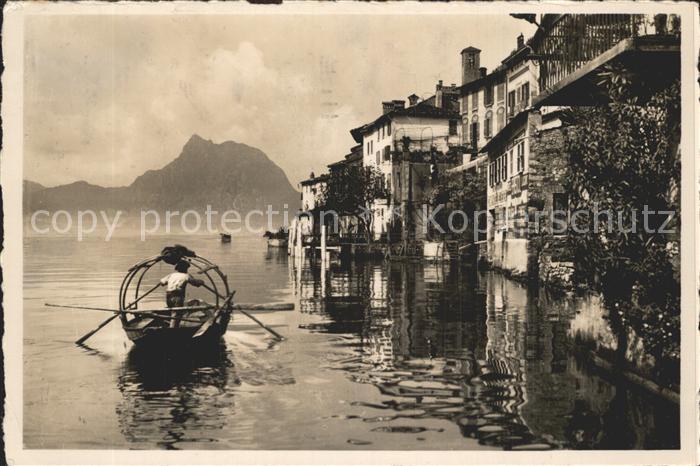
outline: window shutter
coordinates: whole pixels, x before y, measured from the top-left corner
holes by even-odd
[[[527,82],[523,84],[523,96],[524,106],[528,106],[529,104],[529,83]]]

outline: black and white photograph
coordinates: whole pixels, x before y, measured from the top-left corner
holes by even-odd
[[[7,464],[370,463],[696,464],[698,410],[696,380],[698,179],[696,175],[698,18],[696,4],[624,3],[550,8],[546,5],[352,3],[255,5],[134,3],[7,3],[4,30],[2,187],[5,233],[2,256],[6,401],[4,426]]]

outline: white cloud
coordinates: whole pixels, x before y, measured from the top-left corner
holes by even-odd
[[[511,18],[441,17],[440,34],[424,27],[424,18],[415,17],[329,16],[319,23],[315,17],[288,17],[268,15],[258,17],[176,16],[106,16],[98,17],[46,15],[26,19],[25,120],[25,177],[50,185],[82,179],[104,185],[125,185],[148,169],[160,168],[174,159],[193,132],[216,142],[234,140],[259,147],[287,173],[293,184],[346,154],[354,142],[347,131],[378,116],[381,100],[399,98],[412,93],[429,94],[438,77],[450,83],[459,77],[459,50],[469,44],[484,49],[482,63],[497,63],[511,48],[524,22]],[[492,40],[496,31],[500,38],[506,29],[512,31],[512,45]]]

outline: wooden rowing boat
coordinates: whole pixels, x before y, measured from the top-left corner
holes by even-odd
[[[184,247],[177,245],[163,250],[160,255],[142,261],[130,268],[120,287],[119,308],[122,327],[128,338],[135,344],[146,346],[155,346],[163,348],[177,348],[193,346],[210,345],[218,342],[224,334],[231,319],[233,308],[233,293],[229,288],[227,279],[217,266]],[[171,265],[180,261],[187,261],[202,277],[204,282],[201,286],[212,293],[212,304],[199,300],[189,300],[186,307],[178,308],[177,314],[181,319],[176,327],[169,326],[173,318],[170,311],[151,313],[139,313],[137,308],[140,300],[140,288],[153,266],[164,262]]]
[[[85,341],[118,317],[127,336],[131,341],[140,346],[155,346],[162,350],[167,349],[178,350],[220,343],[235,310],[253,321],[281,342],[284,337],[244,310],[294,310],[293,303],[243,304],[234,305],[233,298],[235,291],[230,291],[226,275],[222,273],[218,266],[203,258],[181,245],[164,248],[159,255],[142,261],[131,267],[122,282],[119,293],[119,309],[76,305],[45,303],[48,307],[91,310],[112,313],[111,317],[102,322],[95,328],[74,342],[78,345],[84,345]],[[173,301],[174,296],[166,297],[167,307],[152,309],[138,309],[139,303],[162,286],[161,278],[156,276],[157,282],[145,292],[140,291],[149,270],[161,262],[172,265],[177,264],[176,271],[186,273],[193,264],[204,280],[195,279],[190,275],[187,279],[192,286],[202,287],[211,293],[215,302],[211,304],[198,299],[190,300],[186,306],[173,307],[179,299]],[[184,277],[176,275],[168,278],[178,280]]]
[[[128,338],[135,344],[170,348],[177,347],[216,343],[225,333],[231,317],[231,312],[221,313],[215,317],[215,308],[184,313],[185,320],[181,320],[178,327],[172,329],[169,325],[169,321],[147,316],[138,316],[130,320],[122,319],[122,326]],[[195,338],[194,336],[212,317],[214,320],[203,333]],[[196,306],[201,304],[190,301],[189,306]]]

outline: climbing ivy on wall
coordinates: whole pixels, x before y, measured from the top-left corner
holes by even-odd
[[[611,101],[608,105],[572,109],[569,116],[572,124],[566,129],[565,148],[570,161],[565,179],[570,198],[572,211],[588,212],[578,216],[579,230],[588,229],[585,233],[572,233],[569,240],[574,254],[577,277],[602,294],[609,312],[610,325],[617,334],[621,346],[626,346],[627,329],[631,327],[642,340],[646,351],[656,359],[659,369],[669,358],[678,359],[680,340],[680,283],[678,269],[678,252],[680,233],[680,86],[679,81],[653,94],[642,97],[636,77],[611,69],[601,77]],[[597,231],[593,229],[594,213],[608,210],[614,213],[613,228],[599,222]],[[647,215],[648,228],[644,228],[643,206],[649,211],[674,212],[674,218],[663,230],[676,230],[672,234],[659,231],[668,218],[668,214]],[[633,216],[638,222],[632,231]]]

